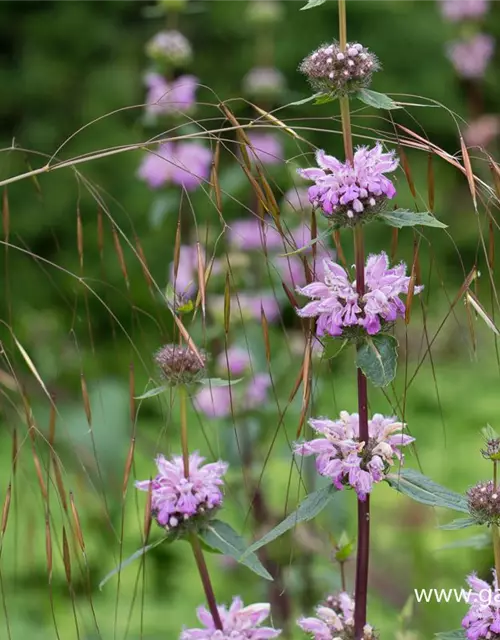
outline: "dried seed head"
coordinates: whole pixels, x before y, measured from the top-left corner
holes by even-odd
[[[341,51],[338,42],[330,44],[323,45],[303,60],[299,69],[308,79],[314,89],[338,96],[342,96],[356,91],[370,84],[373,73],[381,68],[377,57],[359,43],[347,43],[345,50]]]
[[[483,457],[496,461],[500,460],[500,438],[491,438],[486,440],[485,448],[481,450]]]
[[[257,26],[264,26],[276,24],[278,22],[283,18],[284,12],[281,3],[276,0],[253,0],[248,4],[247,13],[247,17],[249,22]]]
[[[151,58],[170,67],[180,67],[190,63],[193,54],[191,45],[184,35],[177,31],[173,30],[161,31],[151,38],[146,45],[146,54]]]
[[[476,520],[478,524],[496,525],[500,524],[500,488],[495,487],[492,481],[479,483],[467,491],[468,505],[469,511],[472,517]]]
[[[273,67],[254,67],[243,77],[243,87],[245,92],[249,98],[262,99],[266,99],[279,97],[286,90],[286,83],[285,78],[279,70]]]
[[[169,385],[173,386],[181,384],[189,384],[198,381],[205,376],[206,355],[204,351],[199,351],[200,357],[192,350],[188,347],[173,344],[169,344],[162,347],[155,355],[155,360],[160,369],[162,374]]]

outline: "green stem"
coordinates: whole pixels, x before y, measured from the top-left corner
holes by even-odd
[[[184,471],[184,475],[187,479],[189,476],[189,455],[188,438],[187,415],[186,407],[187,403],[187,395],[185,385],[179,385],[180,416],[181,426],[181,444],[183,461]]]

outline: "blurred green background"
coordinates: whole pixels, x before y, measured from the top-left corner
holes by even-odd
[[[177,638],[182,625],[195,626],[195,609],[204,598],[187,543],[159,547],[148,555],[144,577],[137,562],[99,591],[97,584],[118,562],[141,546],[144,495],[136,496],[131,480],[150,477],[156,451],[177,451],[179,434],[175,398],[142,402],[137,421],[135,460],[125,504],[122,499],[123,472],[132,431],[129,409],[129,369],[133,363],[137,395],[155,374],[151,353],[173,337],[172,321],[159,293],[149,286],[134,248],[138,238],[151,273],[161,290],[167,285],[181,195],[176,187],[154,193],[135,177],[142,151],[131,151],[79,165],[11,184],[4,193],[0,280],[0,333],[3,361],[0,370],[0,498],[4,499],[10,481],[13,493],[5,536],[0,539],[1,577],[0,639]],[[0,2],[1,59],[0,174],[2,179],[42,166],[55,152],[59,159],[145,141],[163,130],[143,126],[145,42],[167,23],[155,4],[138,1],[79,1]],[[473,265],[483,272],[475,293],[489,311],[493,300],[481,239],[489,231],[483,210],[475,215],[465,178],[446,163],[434,159],[435,214],[449,225],[449,234],[434,230],[425,234],[420,257],[425,292],[414,306],[410,327],[398,326],[402,357],[397,382],[386,394],[371,389],[370,410],[392,413],[403,395],[406,369],[410,377],[444,318],[448,318],[404,400],[405,418],[417,442],[416,455],[409,455],[407,463],[460,493],[491,473],[480,454],[482,426],[499,426],[499,368],[494,335],[472,315],[472,332],[461,300],[449,314],[449,306]],[[407,605],[414,588],[462,588],[465,575],[475,569],[485,578],[493,561],[490,550],[457,545],[479,531],[447,532],[435,528],[452,517],[410,502],[382,485],[373,498],[370,620],[386,638],[430,638],[435,632],[458,628],[466,607],[456,603]],[[311,92],[297,68],[304,55],[338,35],[336,1],[314,10],[300,13],[301,2],[281,2],[282,20],[265,38],[248,19],[245,0],[190,1],[175,23],[193,44],[194,61],[188,70],[200,79],[196,118],[208,129],[223,125],[215,103],[242,95],[242,78],[258,61],[263,46],[271,46],[275,65],[286,77],[287,91],[274,102],[275,107],[306,97]],[[444,53],[445,42],[458,34],[457,27],[443,22],[436,1],[348,1],[348,33],[375,52],[384,66],[371,87],[379,92],[428,97],[467,120],[471,115],[471,98],[480,94],[483,113],[496,113],[500,102],[495,60],[479,87],[460,83]],[[282,303],[283,321],[270,327],[271,369],[276,386],[264,410],[248,418],[260,424],[257,477],[269,453],[261,483],[277,515],[297,501],[297,478],[291,472],[290,441],[294,440],[300,414],[300,396],[280,418],[300,368],[301,356],[289,346],[301,327],[288,306]],[[288,538],[272,552],[283,566],[288,593],[295,599],[294,617],[339,585],[338,570],[329,562],[328,541],[345,530],[355,536],[355,497],[344,491],[313,527]],[[355,135],[394,136],[393,118],[453,155],[460,149],[455,118],[445,108],[415,108],[387,113],[364,108],[353,117]],[[312,416],[356,410],[353,356],[349,351],[331,363],[315,362]],[[287,107],[276,114],[312,143],[342,156],[337,105]],[[86,556],[77,547],[48,470],[49,402],[37,376],[58,404],[55,448],[62,461],[64,488],[73,492],[85,538]],[[215,589],[220,603],[239,593],[249,603],[268,599],[267,585],[245,569],[210,556]],[[203,239],[206,225],[212,240],[223,228],[207,189],[198,189],[183,210],[183,242]],[[191,443],[209,456],[225,455],[234,439],[234,420],[208,420],[190,411]],[[246,216],[253,197],[246,179],[228,150],[221,159],[221,180],[233,197],[224,197],[225,222]],[[307,166],[310,149],[280,132],[290,164],[268,170],[277,199],[294,184],[294,165]],[[248,538],[252,537],[237,458],[229,475],[225,517]],[[54,567],[49,581],[46,556],[46,502],[41,498],[24,404],[29,403],[38,433],[34,443],[48,489]],[[225,342],[220,320],[198,314],[185,325],[202,345],[222,350]],[[266,367],[260,323],[248,321],[231,326],[230,340],[248,340],[263,371]],[[406,150],[421,209],[427,204],[428,154]],[[366,238],[368,251],[391,248],[391,229],[370,226]],[[70,539],[73,579],[69,588],[61,553],[63,522]],[[412,260],[414,235],[409,229],[400,233],[396,259]],[[415,207],[402,170],[397,174],[398,206]],[[82,373],[89,389],[94,443],[90,436],[81,391]],[[487,182],[490,175],[485,155],[472,150],[474,171]],[[500,29],[499,4],[493,2],[486,27],[495,37]],[[242,123],[256,115],[241,99],[230,104]],[[352,261],[351,238],[343,231],[342,242],[348,263]],[[15,432],[19,453],[14,477],[11,452]],[[115,238],[122,248],[128,283],[124,280]],[[81,223],[83,254],[78,249],[78,219]],[[207,295],[223,293],[216,282]],[[99,218],[103,221],[103,246],[99,240]],[[417,635],[395,635],[405,629]],[[24,388],[24,401],[14,379]]]

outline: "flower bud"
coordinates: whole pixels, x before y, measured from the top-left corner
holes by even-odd
[[[282,5],[276,0],[251,0],[248,5],[247,12],[247,18],[249,22],[257,26],[264,26],[276,24],[278,22],[283,18],[284,13]]]
[[[314,89],[337,96],[341,96],[355,92],[364,87],[369,86],[373,72],[379,70],[380,66],[377,57],[359,43],[347,43],[345,50],[341,51],[337,41],[329,45],[323,45],[302,61],[299,70],[306,76]]]
[[[245,92],[249,98],[254,98],[258,100],[264,99],[271,99],[279,97],[285,91],[286,83],[284,76],[278,69],[271,67],[254,67],[243,77],[243,87]]]
[[[486,444],[485,448],[481,450],[483,457],[496,461],[500,460],[500,438],[491,438],[486,440]]]
[[[160,369],[163,376],[169,385],[173,386],[181,384],[188,384],[197,382],[205,376],[206,354],[203,352],[199,352],[199,356],[190,348],[173,344],[169,344],[162,347],[155,355],[155,360]]]
[[[467,491],[468,505],[471,516],[475,519],[478,524],[496,525],[500,524],[500,488],[496,488],[492,481],[479,483]]]
[[[153,36],[146,45],[146,52],[149,57],[156,61],[169,67],[180,67],[189,64],[192,58],[192,49],[190,43],[180,31],[171,30],[169,31],[162,31]]]

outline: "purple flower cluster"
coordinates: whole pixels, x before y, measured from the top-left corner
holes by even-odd
[[[374,148],[359,147],[354,154],[353,163],[347,162],[343,163],[321,150],[316,153],[317,168],[299,169],[298,173],[303,177],[316,183],[309,190],[309,198],[311,203],[322,210],[325,216],[332,217],[337,224],[350,226],[356,222],[365,221],[368,216],[379,212],[387,199],[392,199],[396,192],[394,185],[384,174],[395,170],[399,164],[393,152],[384,153],[381,144],[377,143]]]
[[[260,626],[270,616],[270,605],[266,603],[259,603],[251,605],[245,607],[240,597],[234,597],[230,607],[219,606],[218,610],[223,627],[222,631],[216,629],[211,613],[204,607],[197,608],[197,616],[204,628],[183,629],[179,640],[270,640],[277,637],[281,634],[281,630]]]
[[[212,160],[212,151],[196,142],[186,142],[176,144],[169,142],[159,146],[157,151],[148,153],[143,160],[138,171],[138,176],[148,184],[151,188],[156,189],[161,187],[168,183],[178,185],[189,191],[194,189],[208,179]]]
[[[472,574],[467,577],[467,583],[474,593],[468,595],[468,603],[471,607],[462,621],[462,625],[465,630],[465,635],[468,640],[480,640],[482,639],[493,640],[500,637],[500,595],[497,576],[495,570],[493,570],[493,587],[486,582],[478,578],[476,574]]]
[[[155,116],[160,115],[170,115],[179,112],[185,112],[191,110],[195,103],[195,97],[198,79],[191,75],[184,75],[171,82],[167,82],[159,73],[151,72],[145,75],[145,83],[148,90],[146,100],[146,112],[151,115]]]
[[[223,418],[235,413],[253,410],[266,402],[271,382],[270,376],[266,373],[254,373],[246,384],[240,384],[233,389],[230,385],[222,387],[204,387],[194,397],[194,404],[198,411],[209,417],[218,418]],[[241,376],[251,371],[252,367],[251,357],[247,350],[237,346],[233,346],[218,356],[217,361],[218,370],[225,376],[230,372],[231,378]]]
[[[300,317],[317,317],[317,336],[359,335],[359,326],[370,335],[377,334],[388,324],[405,315],[405,305],[399,297],[402,293],[407,294],[411,278],[406,275],[406,266],[403,262],[390,270],[387,254],[383,253],[369,256],[365,270],[365,294],[360,297],[356,290],[356,281],[351,282],[345,270],[339,265],[328,259],[323,260],[324,272],[323,281],[317,281],[296,290],[313,300],[297,311]],[[415,294],[419,293],[423,287],[417,285],[414,289]]]
[[[368,442],[361,441],[359,433],[359,415],[341,411],[339,419],[335,421],[325,418],[311,419],[308,424],[323,437],[295,445],[295,452],[304,456],[316,455],[316,467],[319,474],[330,478],[335,486],[341,491],[345,485],[352,486],[362,501],[371,492],[373,484],[383,481],[395,457],[402,463],[404,457],[399,448],[410,444],[415,439],[403,433],[405,425],[394,418],[376,414],[368,421],[369,435]]]
[[[443,16],[448,20],[452,22],[456,22],[469,19],[475,19],[480,18],[487,13],[489,6],[489,0],[440,0],[441,11]]]
[[[337,597],[329,597],[324,605],[321,605],[316,608],[316,617],[302,617],[297,622],[298,626],[315,640],[346,640],[354,637],[354,601],[349,594],[345,592],[341,592]],[[363,630],[363,640],[373,640],[376,638],[372,625],[366,624]]]
[[[221,489],[223,483],[222,476],[227,472],[228,464],[221,461],[214,463],[202,465],[205,459],[195,452],[189,456],[189,476],[185,477],[182,456],[173,456],[169,461],[161,454],[156,459],[158,473],[152,481],[139,481],[134,484],[138,489],[147,492],[151,489],[151,503],[152,513],[161,527],[168,531],[174,531],[191,522],[196,518],[213,515],[214,510],[222,506],[223,496]]]
[[[447,54],[453,65],[457,73],[464,78],[469,79],[477,79],[484,76],[487,66],[493,55],[495,47],[495,41],[493,37],[489,35],[480,33],[471,38],[452,42],[448,45]]]

